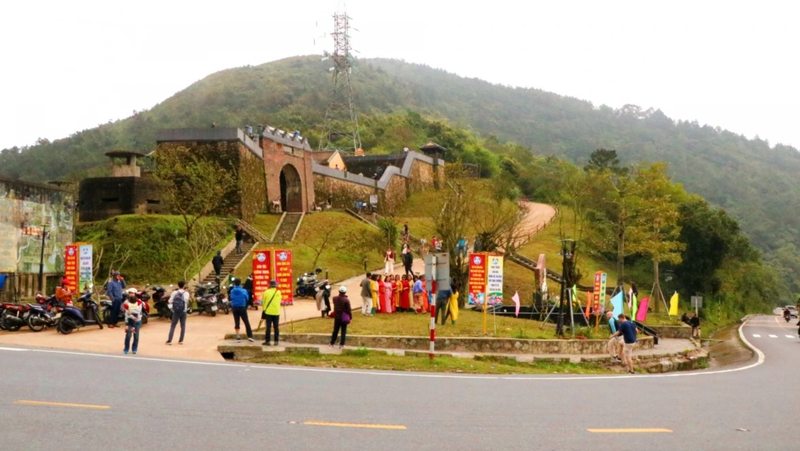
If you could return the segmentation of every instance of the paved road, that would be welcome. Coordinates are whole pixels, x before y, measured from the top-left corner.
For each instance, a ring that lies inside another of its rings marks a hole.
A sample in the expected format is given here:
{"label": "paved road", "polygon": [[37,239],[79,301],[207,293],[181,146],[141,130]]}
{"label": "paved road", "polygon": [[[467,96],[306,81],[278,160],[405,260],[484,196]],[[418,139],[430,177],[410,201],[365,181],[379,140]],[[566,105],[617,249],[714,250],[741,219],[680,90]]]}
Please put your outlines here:
{"label": "paved road", "polygon": [[[138,449],[211,450],[242,448],[281,450],[529,450],[533,449],[696,450],[793,450],[799,448],[793,435],[800,409],[793,400],[799,380],[800,348],[795,328],[767,316],[750,320],[742,329],[744,336],[766,354],[762,365],[756,356],[749,364],[721,371],[664,375],[578,377],[551,376],[525,377],[483,377],[327,370],[204,362],[173,361],[120,355],[91,355],[54,350],[0,348],[0,377],[4,388],[0,393],[0,450],[81,450]],[[628,429],[632,428],[667,429],[673,432],[597,433],[588,429]],[[57,402],[105,407],[97,408],[22,404],[18,401]],[[383,426],[376,428],[313,425],[305,422],[342,423]]]}

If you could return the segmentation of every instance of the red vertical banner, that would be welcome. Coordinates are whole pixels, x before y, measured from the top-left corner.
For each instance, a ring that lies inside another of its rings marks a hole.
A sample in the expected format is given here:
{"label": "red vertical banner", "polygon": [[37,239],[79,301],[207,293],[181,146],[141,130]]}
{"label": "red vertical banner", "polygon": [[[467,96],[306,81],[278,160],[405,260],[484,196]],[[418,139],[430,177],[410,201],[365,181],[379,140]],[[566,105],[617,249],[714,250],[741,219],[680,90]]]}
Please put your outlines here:
{"label": "red vertical banner", "polygon": [[469,290],[468,292],[469,296],[468,303],[474,305],[483,305],[486,295],[487,273],[487,254],[483,253],[473,253],[469,255],[469,274],[468,279]]}
{"label": "red vertical banner", "polygon": [[597,271],[595,275],[594,281],[593,296],[593,305],[592,307],[593,311],[598,312],[600,311],[600,300],[602,284],[602,275],[603,275],[602,271]]}
{"label": "red vertical banner", "polygon": [[294,292],[293,287],[292,262],[292,254],[290,250],[273,250],[274,257],[275,279],[277,281],[278,287],[281,293],[282,305],[292,305]]}
{"label": "red vertical banner", "polygon": [[78,264],[78,245],[67,245],[65,248],[65,270],[64,277],[68,282],[69,289],[74,292],[76,292],[78,288],[79,273]]}
{"label": "red vertical banner", "polygon": [[258,301],[262,300],[263,293],[269,288],[269,283],[272,277],[272,265],[271,250],[257,250],[252,252],[253,282],[253,289],[254,299]]}

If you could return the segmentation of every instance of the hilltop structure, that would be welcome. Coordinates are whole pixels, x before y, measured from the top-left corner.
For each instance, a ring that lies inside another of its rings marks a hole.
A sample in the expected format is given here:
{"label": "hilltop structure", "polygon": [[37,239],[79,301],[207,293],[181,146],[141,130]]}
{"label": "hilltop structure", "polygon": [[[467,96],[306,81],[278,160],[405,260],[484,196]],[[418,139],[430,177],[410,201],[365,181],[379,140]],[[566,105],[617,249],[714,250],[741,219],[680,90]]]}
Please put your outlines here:
{"label": "hilltop structure", "polygon": [[[233,212],[247,222],[263,211],[300,212],[311,211],[325,204],[336,207],[351,207],[355,201],[369,201],[371,196],[378,201],[378,208],[389,213],[414,192],[435,187],[444,176],[444,161],[411,151],[396,155],[349,157],[342,158],[338,151],[313,152],[306,139],[298,134],[267,126],[260,134],[251,137],[239,128],[195,128],[163,130],[158,135],[156,152],[168,152],[178,148],[189,149],[195,155],[205,158],[215,158],[236,169],[240,187]],[[379,165],[382,171],[377,178],[374,171]]]}

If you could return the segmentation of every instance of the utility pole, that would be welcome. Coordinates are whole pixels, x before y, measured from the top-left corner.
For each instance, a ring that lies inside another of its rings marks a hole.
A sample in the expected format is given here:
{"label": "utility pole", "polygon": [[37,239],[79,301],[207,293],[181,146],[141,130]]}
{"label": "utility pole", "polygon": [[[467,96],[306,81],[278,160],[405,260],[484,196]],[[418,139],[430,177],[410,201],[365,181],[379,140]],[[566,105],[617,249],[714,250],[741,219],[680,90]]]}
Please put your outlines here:
{"label": "utility pole", "polygon": [[[334,14],[334,29],[332,33],[334,41],[334,48],[332,53],[325,52],[323,61],[330,58],[333,62],[333,66],[329,70],[332,74],[332,91],[330,101],[325,113],[324,134],[319,141],[319,150],[327,150],[334,147],[334,142],[343,137],[350,137],[353,142],[353,153],[361,148],[361,143],[358,123],[351,80],[354,59],[351,53],[353,51],[350,40],[350,18],[344,9]],[[341,127],[338,131],[336,127]]]}
{"label": "utility pole", "polygon": [[46,243],[47,233],[46,226],[42,226],[42,240],[40,256],[39,271],[39,279],[38,284],[39,288],[39,292],[46,296],[45,290],[44,283],[43,267],[44,253]]}

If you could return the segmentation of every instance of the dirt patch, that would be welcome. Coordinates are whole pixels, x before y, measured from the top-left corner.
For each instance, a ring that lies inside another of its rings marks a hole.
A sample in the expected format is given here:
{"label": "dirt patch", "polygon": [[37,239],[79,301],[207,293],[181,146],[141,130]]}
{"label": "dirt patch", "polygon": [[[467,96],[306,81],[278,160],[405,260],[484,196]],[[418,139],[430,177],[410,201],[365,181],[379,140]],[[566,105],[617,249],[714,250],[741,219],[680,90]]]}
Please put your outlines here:
{"label": "dirt patch", "polygon": [[709,364],[711,368],[717,368],[730,365],[746,363],[754,357],[754,353],[740,341],[738,330],[740,324],[735,324],[719,330],[712,333],[711,338],[715,340],[724,340],[709,347]]}

